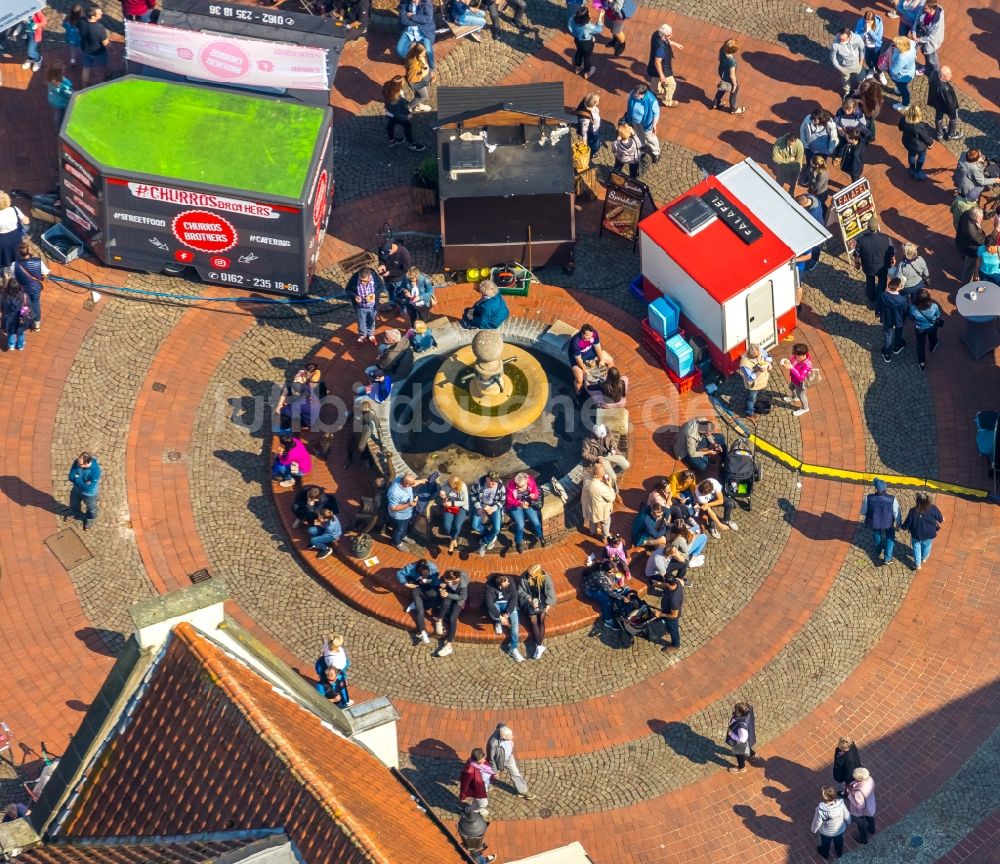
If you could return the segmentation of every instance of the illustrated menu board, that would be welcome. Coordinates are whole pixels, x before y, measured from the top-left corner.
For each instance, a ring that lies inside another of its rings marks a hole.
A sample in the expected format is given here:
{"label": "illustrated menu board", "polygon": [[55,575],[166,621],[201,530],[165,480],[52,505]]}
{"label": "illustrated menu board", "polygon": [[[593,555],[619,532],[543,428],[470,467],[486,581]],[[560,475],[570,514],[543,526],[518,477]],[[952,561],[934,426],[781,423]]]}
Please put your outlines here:
{"label": "illustrated menu board", "polygon": [[864,177],[856,182],[833,194],[827,221],[831,225],[835,222],[839,227],[846,252],[854,267],[854,253],[857,237],[866,229],[867,221],[877,215],[869,181]]}

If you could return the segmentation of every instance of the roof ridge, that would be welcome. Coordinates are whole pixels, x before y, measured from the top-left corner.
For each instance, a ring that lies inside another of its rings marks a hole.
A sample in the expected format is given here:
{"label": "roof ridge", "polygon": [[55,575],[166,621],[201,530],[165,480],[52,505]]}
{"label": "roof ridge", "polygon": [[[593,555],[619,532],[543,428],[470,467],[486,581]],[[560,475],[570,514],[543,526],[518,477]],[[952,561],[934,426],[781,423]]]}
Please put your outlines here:
{"label": "roof ridge", "polygon": [[[335,821],[346,829],[349,837],[370,860],[382,864],[393,864],[379,850],[377,845],[367,831],[356,822],[335,792],[333,786],[298,755],[298,749],[277,726],[266,717],[253,715],[247,704],[255,701],[228,669],[223,666],[215,652],[223,651],[197,632],[189,622],[179,622],[173,629],[175,634],[212,674],[212,683],[222,689],[251,726],[258,731],[276,753],[286,761],[293,773],[300,778],[304,786]],[[295,702],[296,706],[304,713],[326,728],[321,719]],[[280,698],[290,698],[285,694]]]}

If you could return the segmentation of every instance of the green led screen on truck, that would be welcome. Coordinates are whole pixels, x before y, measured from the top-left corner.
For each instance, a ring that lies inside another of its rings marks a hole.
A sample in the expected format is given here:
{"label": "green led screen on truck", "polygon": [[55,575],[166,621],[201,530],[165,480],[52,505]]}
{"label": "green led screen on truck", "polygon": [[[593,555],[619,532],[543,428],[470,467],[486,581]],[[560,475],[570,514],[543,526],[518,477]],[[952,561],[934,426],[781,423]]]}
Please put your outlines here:
{"label": "green led screen on truck", "polygon": [[228,92],[212,88],[135,78],[128,78],[80,92],[75,97],[63,134],[95,160],[111,170],[157,176],[186,183],[199,183],[295,199],[302,195],[325,115],[322,108]]}

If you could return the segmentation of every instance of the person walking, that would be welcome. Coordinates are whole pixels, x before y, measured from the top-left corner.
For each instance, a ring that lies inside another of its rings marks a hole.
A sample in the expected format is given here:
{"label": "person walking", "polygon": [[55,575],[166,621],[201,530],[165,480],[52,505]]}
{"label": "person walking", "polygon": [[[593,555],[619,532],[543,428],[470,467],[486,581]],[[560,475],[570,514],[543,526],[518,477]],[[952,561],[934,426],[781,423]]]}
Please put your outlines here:
{"label": "person walking", "polygon": [[892,355],[900,353],[905,347],[904,332],[905,323],[909,315],[909,303],[902,293],[903,281],[897,277],[888,280],[887,289],[879,295],[876,301],[876,310],[882,327],[883,335],[881,353],[885,363],[891,362]]}
{"label": "person walking", "polygon": [[415,618],[417,639],[424,644],[429,644],[430,640],[425,628],[425,614],[436,618],[435,631],[439,636],[444,634],[443,625],[438,614],[443,602],[440,590],[440,576],[438,568],[433,562],[426,559],[420,559],[405,566],[396,573],[397,583],[410,590],[411,602],[407,608],[407,613],[414,612]]}
{"label": "person walking", "polygon": [[901,525],[901,518],[898,500],[888,491],[886,481],[877,477],[873,479],[874,492],[867,495],[862,500],[860,515],[863,524],[872,531],[875,544],[875,556],[876,564],[888,564],[892,562],[895,543],[895,529]]}
{"label": "person walking", "polygon": [[770,371],[773,363],[772,357],[759,344],[751,344],[742,358],[740,362],[739,370],[746,393],[746,399],[744,407],[744,416],[749,418],[754,416],[757,399],[760,393],[768,388]]}
{"label": "person walking", "polygon": [[633,132],[632,126],[622,120],[617,127],[617,139],[611,143],[611,151],[615,161],[612,170],[616,172],[621,172],[623,168],[627,169],[629,176],[635,179],[639,177],[640,171],[640,164],[642,153],[637,136]]}
{"label": "person walking", "polygon": [[810,831],[819,836],[820,845],[816,848],[821,857],[828,860],[831,846],[835,849],[838,857],[843,856],[843,836],[851,820],[851,815],[843,799],[833,786],[823,786],[821,792],[822,799],[815,811]]}
{"label": "person walking", "polygon": [[545,645],[545,620],[548,609],[556,604],[557,598],[552,577],[537,563],[530,566],[517,582],[517,597],[521,613],[527,620],[535,645],[535,649],[532,659],[539,660],[547,649]]}
{"label": "person walking", "polygon": [[470,757],[463,767],[460,777],[459,802],[464,803],[468,801],[481,812],[488,807],[488,798],[489,790],[496,772],[489,762],[485,751],[481,748],[474,748],[471,752]]}
{"label": "person walking", "polygon": [[784,358],[778,363],[788,371],[791,395],[782,397],[782,401],[789,403],[798,402],[800,407],[791,413],[798,418],[809,411],[807,391],[813,377],[813,364],[807,346],[803,343],[797,343],[793,345],[791,358]]}
{"label": "person walking", "polygon": [[674,99],[676,88],[673,65],[674,50],[683,50],[683,45],[675,42],[671,39],[673,31],[669,24],[664,23],[651,35],[650,53],[646,71],[649,86],[664,107],[673,107],[678,104]]}
{"label": "person walking", "polygon": [[354,704],[350,698],[347,683],[347,671],[351,664],[344,646],[344,637],[339,634],[333,634],[325,641],[322,653],[316,664],[316,669],[321,681],[315,686],[319,693],[336,704],[343,710]]}
{"label": "person walking", "polygon": [[450,540],[448,553],[453,554],[456,550],[458,538],[469,514],[470,504],[470,497],[468,487],[457,475],[451,477],[446,487],[440,490],[439,494],[442,510],[442,529]]}
{"label": "person walking", "polygon": [[919,571],[924,563],[929,559],[933,543],[945,519],[939,510],[932,502],[931,496],[925,492],[921,491],[916,493],[914,506],[910,509],[902,525],[910,534],[915,563],[915,570]]}
{"label": "person walking", "polygon": [[[395,75],[383,85],[382,93],[383,101],[388,117],[386,131],[388,142],[388,146],[392,147],[401,143],[405,140],[410,150],[416,152],[423,152],[427,147],[423,144],[415,141],[412,128],[411,113],[409,104],[403,94],[405,80],[402,75]],[[403,132],[403,138],[398,137],[394,132],[397,125],[401,127]]]}
{"label": "person walking", "polygon": [[605,6],[605,20],[610,31],[611,36],[607,46],[612,47],[614,57],[622,56],[626,48],[625,22],[638,12],[635,0],[611,0]]}
{"label": "person walking", "polygon": [[27,58],[22,64],[22,69],[37,72],[41,67],[42,59],[41,46],[45,31],[46,19],[44,11],[38,9],[26,19],[25,24]]}
{"label": "person walking", "polygon": [[61,128],[68,104],[73,92],[72,81],[66,76],[64,67],[57,62],[51,66],[46,73],[47,91],[47,101],[53,111],[53,117],[57,133]]}
{"label": "person walking", "polygon": [[899,121],[898,126],[902,133],[902,143],[907,152],[909,172],[912,178],[919,181],[927,180],[927,175],[922,171],[928,149],[933,146],[936,139],[934,130],[922,120],[922,112],[919,106],[912,104],[904,111],[903,116]]}
{"label": "person walking", "polygon": [[645,151],[649,154],[652,164],[656,164],[660,157],[660,145],[657,136],[657,126],[660,114],[659,102],[646,83],[639,83],[632,91],[628,98],[624,120],[630,124],[641,150]]}
{"label": "person walking", "polygon": [[910,105],[910,93],[909,86],[916,74],[916,52],[914,44],[910,39],[904,36],[899,36],[893,42],[893,46],[890,57],[889,76],[897,88],[900,98],[900,102],[894,104],[895,110],[902,112]]}
{"label": "person walking", "polygon": [[518,663],[524,662],[524,658],[519,649],[519,621],[517,595],[517,588],[509,575],[501,574],[491,574],[486,583],[483,604],[489,618],[493,621],[495,634],[502,637],[504,625],[510,629],[510,635],[508,654]]}
{"label": "person walking", "polygon": [[924,56],[925,64],[923,68],[918,70],[917,74],[924,74],[940,68],[939,51],[944,41],[945,29],[944,10],[936,0],[926,0],[920,13],[915,17],[913,33],[913,37]]}
{"label": "person walking", "polygon": [[82,452],[72,464],[68,477],[71,486],[69,503],[70,513],[64,516],[62,520],[77,519],[81,521],[83,530],[87,530],[89,526],[99,515],[98,501],[99,497],[99,486],[102,472],[98,459],[88,452]]}
{"label": "person walking", "polygon": [[847,737],[841,737],[836,744],[833,760],[832,771],[834,782],[843,785],[845,792],[847,784],[853,779],[853,773],[856,768],[860,767],[862,763],[859,751],[854,740]]}
{"label": "person walking", "polygon": [[805,150],[806,157],[811,160],[816,155],[830,158],[836,153],[839,142],[839,135],[835,121],[829,111],[820,107],[814,110],[804,118],[800,126],[799,135]]}
{"label": "person walking", "polygon": [[3,281],[3,286],[0,292],[0,325],[5,333],[7,350],[24,350],[25,344],[25,335],[31,324],[30,311],[27,298],[23,289],[17,281],[12,278],[7,279],[0,276]]}
{"label": "person walking", "polygon": [[82,4],[74,3],[63,20],[64,36],[70,58],[69,63],[71,67],[79,64],[81,56],[81,39],[79,23],[84,14],[84,8]]}
{"label": "person walking", "polygon": [[805,164],[805,150],[798,131],[792,130],[779,137],[772,146],[771,161],[774,168],[777,181],[781,186],[786,188],[791,196],[795,198],[795,191]]}
{"label": "person walking", "polygon": [[868,769],[859,766],[853,772],[851,781],[847,786],[845,796],[850,814],[858,830],[857,841],[863,845],[868,843],[869,836],[875,834],[875,815],[876,811],[875,784]]}
{"label": "person walking", "polygon": [[865,60],[865,43],[863,37],[849,27],[843,26],[833,40],[830,50],[830,58],[833,68],[841,76],[842,82],[841,90],[844,98],[852,93],[861,79]]}
{"label": "person walking", "polygon": [[110,41],[107,29],[99,22],[103,16],[103,11],[99,5],[91,5],[86,8],[85,16],[78,21],[78,27],[81,39],[80,46],[82,54],[82,87],[89,87],[92,70],[97,69],[101,81],[107,80],[109,76],[108,69],[108,52],[107,47]]}
{"label": "person walking", "polygon": [[716,93],[711,108],[719,110],[723,109],[722,102],[728,92],[729,113],[736,114],[741,114],[745,112],[745,106],[738,107],[739,83],[737,73],[737,56],[739,49],[739,42],[735,39],[727,39],[720,48],[718,56],[718,74],[719,80]]}
{"label": "person walking", "polygon": [[514,757],[514,738],[512,730],[503,723],[499,723],[486,744],[487,757],[497,775],[507,772],[515,787],[518,796],[527,800],[535,800],[537,796],[531,793]]}
{"label": "person walking", "polygon": [[963,213],[959,220],[956,235],[956,246],[963,257],[962,283],[966,284],[973,280],[979,261],[978,249],[986,244],[986,235],[983,228],[984,210],[978,206],[974,206]]}
{"label": "person walking", "polygon": [[375,329],[376,321],[377,299],[380,294],[385,291],[385,285],[383,279],[370,267],[363,267],[354,274],[347,283],[346,292],[357,314],[359,336],[356,342],[360,343],[369,342],[376,345]]}
{"label": "person walking", "polygon": [[439,591],[442,601],[440,621],[443,625],[443,643],[436,653],[436,657],[446,657],[453,653],[453,644],[457,628],[458,619],[468,600],[468,590],[470,578],[467,572],[456,569],[449,569],[442,575]]}
{"label": "person walking", "polygon": [[958,114],[959,104],[956,90],[951,82],[953,75],[951,68],[943,65],[940,69],[931,69],[928,74],[928,93],[927,98],[928,106],[935,110],[935,133],[937,140],[958,140],[964,138],[964,133],[958,130]]}
{"label": "person walking", "polygon": [[604,11],[602,7],[594,17],[585,2],[575,8],[568,21],[568,29],[574,40],[576,50],[573,59],[574,70],[580,75],[589,80],[596,71],[596,67],[593,63],[592,57],[595,44],[595,36],[603,29]]}
{"label": "person walking", "polygon": [[753,706],[749,702],[743,701],[734,705],[731,717],[725,738],[727,743],[737,760],[737,766],[726,769],[731,773],[745,773],[747,759],[754,759],[758,756],[754,748],[756,742],[755,715]]}
{"label": "person walking", "polygon": [[13,267],[13,275],[25,294],[30,311],[31,327],[36,332],[41,329],[42,312],[40,300],[46,278],[50,272],[39,248],[31,241],[26,239],[18,246],[16,258]]}
{"label": "person walking", "polygon": [[427,481],[419,481],[413,472],[408,472],[394,479],[387,489],[387,503],[389,514],[389,519],[392,526],[392,544],[398,550],[402,551],[405,547],[406,534],[415,509],[415,488]]}
{"label": "person walking", "polygon": [[867,230],[857,238],[854,253],[855,263],[863,272],[866,280],[865,293],[869,308],[874,310],[877,297],[885,290],[888,278],[888,271],[895,259],[895,251],[891,239],[881,232],[876,219],[872,216],[867,223]]}
{"label": "person walking", "polygon": [[931,354],[935,351],[938,345],[938,338],[937,331],[943,324],[942,314],[939,306],[933,300],[928,289],[921,289],[918,293],[915,300],[909,307],[909,314],[914,323],[917,360],[918,366],[922,371],[926,369],[926,345],[929,341]]}
{"label": "person walking", "polygon": [[873,10],[866,10],[856,23],[854,31],[862,39],[864,46],[864,64],[870,77],[877,73],[877,61],[882,49],[884,34],[884,27],[882,18]]}

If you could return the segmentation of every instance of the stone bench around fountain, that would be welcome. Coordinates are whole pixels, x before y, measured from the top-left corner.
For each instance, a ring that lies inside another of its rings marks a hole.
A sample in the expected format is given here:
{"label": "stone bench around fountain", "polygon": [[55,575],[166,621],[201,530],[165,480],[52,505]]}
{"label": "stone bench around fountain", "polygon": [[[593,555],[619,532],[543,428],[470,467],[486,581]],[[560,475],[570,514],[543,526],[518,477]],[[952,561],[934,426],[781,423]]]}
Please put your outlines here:
{"label": "stone bench around fountain", "polygon": [[[526,318],[511,317],[497,331],[506,344],[543,353],[565,363],[568,369],[568,342],[578,329],[560,320],[545,324]],[[541,516],[546,537],[554,541],[567,530],[565,511],[577,503],[580,498],[585,469],[581,460],[572,469],[553,481],[559,483],[566,495],[566,504],[558,496],[550,493],[545,495]],[[466,348],[471,362],[471,347],[478,330],[463,328],[459,322],[446,318],[438,318],[429,324],[428,330],[433,336],[437,346],[415,355],[414,372],[421,366],[436,358],[451,357]],[[623,441],[629,442],[629,423],[627,410],[622,408],[606,409],[597,409],[596,422],[605,423],[611,430],[619,433]],[[383,429],[390,430],[393,396],[388,401],[375,405],[375,410]],[[399,476],[412,470],[401,455],[392,449],[392,461],[395,474]],[[413,525],[416,532],[421,533],[419,525]]]}

